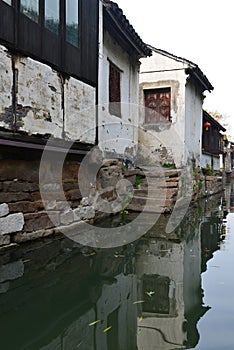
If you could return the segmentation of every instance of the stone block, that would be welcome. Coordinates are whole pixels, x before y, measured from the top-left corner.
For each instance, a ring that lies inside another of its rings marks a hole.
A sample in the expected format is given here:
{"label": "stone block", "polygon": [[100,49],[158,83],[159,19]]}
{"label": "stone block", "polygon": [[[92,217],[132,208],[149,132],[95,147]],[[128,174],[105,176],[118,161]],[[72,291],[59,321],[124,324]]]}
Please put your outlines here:
{"label": "stone block", "polygon": [[20,231],[23,229],[24,223],[24,217],[22,213],[18,213],[14,214],[11,214],[6,217],[2,218],[0,218],[0,234],[3,235]]}
{"label": "stone block", "polygon": [[67,225],[73,222],[74,220],[74,214],[72,210],[69,211],[64,213],[63,212],[60,216],[60,220],[61,224],[66,225]]}
{"label": "stone block", "polygon": [[25,214],[25,220],[24,231],[27,232],[37,231],[40,230],[47,229],[60,225],[59,214],[58,212],[50,211],[50,216],[48,216],[46,212],[34,213],[29,214]]}
{"label": "stone block", "polygon": [[10,235],[0,235],[0,247],[2,245],[6,245],[10,244]]}
{"label": "stone block", "polygon": [[1,192],[0,195],[0,203],[2,203],[6,202],[6,203],[22,201],[29,200],[30,198],[30,194],[26,192]]}
{"label": "stone block", "polygon": [[54,229],[44,229],[42,230],[30,232],[26,232],[20,233],[22,232],[17,233],[13,236],[12,241],[18,244],[19,243],[27,242],[30,241],[41,238],[48,237],[54,234]]}
{"label": "stone block", "polygon": [[4,203],[0,205],[0,217],[3,217],[9,214],[9,208],[7,204],[5,203]]}
{"label": "stone block", "polygon": [[95,211],[93,207],[82,207],[73,210],[74,214],[74,220],[91,219],[95,217]]}
{"label": "stone block", "polygon": [[4,265],[3,264],[0,268],[0,283],[4,282],[5,281],[13,280],[23,276],[24,272],[24,264],[22,260],[20,260]]}
{"label": "stone block", "polygon": [[3,183],[3,191],[6,192],[31,192],[38,191],[39,189],[39,185],[35,183],[27,182],[11,181],[7,181]]}
{"label": "stone block", "polygon": [[41,210],[45,209],[44,208],[43,202],[39,200],[40,201],[33,201],[35,202],[27,201],[22,201],[14,203],[9,203],[9,208],[10,212],[19,212],[28,213],[35,212]]}
{"label": "stone block", "polygon": [[82,198],[82,196],[80,190],[76,189],[77,190],[71,190],[65,193],[66,199],[69,201],[78,200]]}

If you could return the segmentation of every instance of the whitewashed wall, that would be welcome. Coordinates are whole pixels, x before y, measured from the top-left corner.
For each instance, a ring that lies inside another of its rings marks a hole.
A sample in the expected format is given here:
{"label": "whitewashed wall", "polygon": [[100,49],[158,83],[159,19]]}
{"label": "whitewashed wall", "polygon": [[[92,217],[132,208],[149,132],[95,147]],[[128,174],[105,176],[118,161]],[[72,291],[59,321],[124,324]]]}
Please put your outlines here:
{"label": "whitewashed wall", "polygon": [[191,158],[196,158],[198,166],[200,159],[201,125],[202,101],[201,96],[191,84],[187,82],[188,75],[184,72],[187,67],[186,63],[153,51],[153,56],[141,59],[140,82],[140,104],[144,106],[144,89],[167,88],[171,87],[171,123],[152,125],[148,125],[144,123],[145,117],[144,109],[143,107],[140,116],[140,125],[146,132],[140,130],[139,141],[142,145],[147,145],[145,150],[152,154],[163,147],[167,148],[168,153],[173,159],[177,167],[185,166]]}
{"label": "whitewashed wall", "polygon": [[[50,67],[37,61],[27,57],[12,57],[5,47],[0,45],[0,127],[10,130],[15,129],[19,131],[25,132],[30,135],[51,135],[56,138],[65,138],[72,141],[78,140],[90,143],[95,143],[95,128],[96,124],[95,103],[95,97],[96,89],[74,78],[62,79],[61,75]],[[17,103],[13,105],[14,99]]]}
{"label": "whitewashed wall", "polygon": [[[135,153],[136,145],[138,138],[137,125],[138,127],[139,82],[139,76],[138,71],[139,63],[131,59],[128,54],[111,36],[107,31],[103,31],[103,27],[101,22],[100,27],[99,58],[99,83],[98,106],[99,141],[99,145],[102,150],[111,151],[123,156],[127,151],[130,155]],[[121,118],[110,114],[109,109],[109,60],[115,64],[121,71]],[[99,17],[102,18],[101,12]]]}
{"label": "whitewashed wall", "polygon": [[[202,168],[206,169],[208,166],[211,170],[212,168],[212,156],[205,154],[201,154],[201,168]],[[219,171],[221,167],[221,163],[220,156],[213,156],[213,168],[215,171]]]}
{"label": "whitewashed wall", "polygon": [[197,166],[200,166],[200,162],[202,137],[202,112],[203,98],[202,93],[198,91],[198,90],[192,82],[188,81],[186,85],[185,104],[185,144],[186,148],[185,150],[187,154],[189,159],[194,159]]}

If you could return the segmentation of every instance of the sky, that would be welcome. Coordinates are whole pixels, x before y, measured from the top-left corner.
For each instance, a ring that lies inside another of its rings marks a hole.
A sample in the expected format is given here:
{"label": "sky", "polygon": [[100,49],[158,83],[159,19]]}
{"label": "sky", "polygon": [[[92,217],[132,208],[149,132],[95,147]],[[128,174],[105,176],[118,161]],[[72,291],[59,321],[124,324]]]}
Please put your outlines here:
{"label": "sky", "polygon": [[232,122],[234,115],[233,77],[233,69],[232,67],[234,58],[233,49],[234,19],[233,20],[232,0],[198,0],[194,1],[184,0],[112,0],[117,3],[136,31],[144,42],[157,48],[165,50],[173,54],[187,59],[197,64],[202,71],[207,77],[214,88],[211,93],[207,92],[203,107],[212,112],[218,112],[227,116],[229,132],[234,137],[234,126]]}

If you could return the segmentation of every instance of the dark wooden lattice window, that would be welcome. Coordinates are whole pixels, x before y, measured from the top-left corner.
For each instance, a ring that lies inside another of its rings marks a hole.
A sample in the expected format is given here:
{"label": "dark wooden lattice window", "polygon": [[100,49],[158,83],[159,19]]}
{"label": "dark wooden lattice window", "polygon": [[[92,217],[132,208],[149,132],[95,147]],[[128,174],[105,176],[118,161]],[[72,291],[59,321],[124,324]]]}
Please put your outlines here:
{"label": "dark wooden lattice window", "polygon": [[145,123],[152,124],[158,123],[167,122],[171,121],[171,93],[170,88],[162,88],[160,89],[156,89],[144,90],[145,104],[146,109],[145,110]]}
{"label": "dark wooden lattice window", "polygon": [[121,117],[121,70],[117,67],[110,61],[109,62],[109,112],[114,115],[120,117]]}

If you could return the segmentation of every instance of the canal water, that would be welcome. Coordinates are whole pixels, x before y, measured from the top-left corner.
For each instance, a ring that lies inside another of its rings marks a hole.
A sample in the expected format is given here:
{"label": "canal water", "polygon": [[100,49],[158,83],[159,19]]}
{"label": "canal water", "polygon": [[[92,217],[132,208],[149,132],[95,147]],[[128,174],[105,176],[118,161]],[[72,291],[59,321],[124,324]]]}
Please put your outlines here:
{"label": "canal water", "polygon": [[234,349],[234,281],[233,273],[234,263],[234,212],[233,183],[229,183],[224,194],[202,201],[190,209],[178,228],[170,234],[166,234],[167,216],[162,216],[148,233],[140,239],[121,248],[107,249],[94,249],[80,246],[67,238],[61,237],[52,240],[36,241],[19,248],[0,254],[0,350],[133,350],[216,349],[229,350]]}

